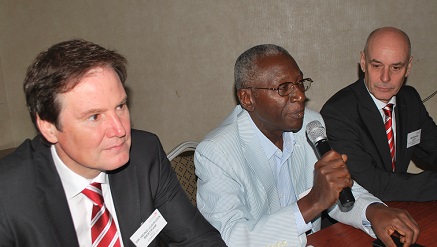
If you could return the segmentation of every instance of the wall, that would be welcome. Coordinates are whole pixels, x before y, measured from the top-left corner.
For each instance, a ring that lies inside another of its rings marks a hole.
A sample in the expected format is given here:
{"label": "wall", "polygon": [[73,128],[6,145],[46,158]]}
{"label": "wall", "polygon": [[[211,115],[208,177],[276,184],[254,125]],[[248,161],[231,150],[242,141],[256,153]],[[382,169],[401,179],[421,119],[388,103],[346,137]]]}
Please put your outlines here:
{"label": "wall", "polygon": [[[26,69],[37,54],[55,43],[72,38],[84,38],[112,49],[116,49],[127,57],[130,65],[127,83],[130,95],[129,101],[133,127],[154,132],[160,137],[166,152],[184,140],[199,140],[222,120],[236,104],[233,85],[233,66],[236,59],[244,50],[261,43],[274,43],[285,47],[295,58],[306,76],[311,77],[315,82],[307,94],[310,99],[309,106],[318,110],[333,93],[357,79],[359,54],[370,31],[381,26],[394,25],[409,33],[413,45],[414,65],[407,83],[416,87],[423,99],[437,89],[436,77],[437,37],[437,1],[431,0],[416,1],[404,0],[370,1],[366,0],[348,1],[333,0],[321,1],[276,1],[224,0],[186,1],[166,0],[136,1],[130,0],[84,1],[46,1],[0,0],[0,149],[17,146],[26,138],[32,138],[35,133],[26,109],[22,85]],[[425,103],[432,117],[437,120],[437,96]]]}

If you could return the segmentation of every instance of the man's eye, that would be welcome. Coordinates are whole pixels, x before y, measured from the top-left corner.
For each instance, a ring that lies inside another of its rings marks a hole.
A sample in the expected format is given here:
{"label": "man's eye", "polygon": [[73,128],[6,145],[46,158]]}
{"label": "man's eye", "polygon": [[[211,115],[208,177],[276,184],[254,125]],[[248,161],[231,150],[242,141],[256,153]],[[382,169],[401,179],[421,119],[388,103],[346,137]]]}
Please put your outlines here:
{"label": "man's eye", "polygon": [[281,85],[279,88],[280,91],[287,92],[290,88],[291,85],[292,87],[291,83],[286,83],[288,84]]}
{"label": "man's eye", "polygon": [[126,107],[126,103],[122,103],[124,104],[121,104],[116,108],[121,110],[124,109]]}
{"label": "man's eye", "polygon": [[93,114],[95,115],[91,115],[88,119],[92,121],[94,121],[98,120],[100,115],[98,114]]}
{"label": "man's eye", "polygon": [[296,86],[300,89],[304,89],[305,87],[304,86],[304,82],[302,81],[298,81],[300,82],[297,82],[295,86]]}

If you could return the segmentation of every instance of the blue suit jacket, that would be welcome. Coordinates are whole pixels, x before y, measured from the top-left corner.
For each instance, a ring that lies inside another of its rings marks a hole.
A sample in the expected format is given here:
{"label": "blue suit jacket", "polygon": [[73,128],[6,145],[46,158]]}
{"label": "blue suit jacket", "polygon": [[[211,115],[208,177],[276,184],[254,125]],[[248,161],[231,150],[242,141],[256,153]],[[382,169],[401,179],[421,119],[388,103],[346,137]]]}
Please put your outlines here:
{"label": "blue suit jacket", "polygon": [[[157,136],[144,131],[132,130],[132,143],[130,153],[130,161],[119,169],[109,173],[109,181],[114,204],[123,241],[125,247],[135,247],[129,238],[152,213],[155,209],[159,210],[168,223],[162,231],[161,238],[173,246],[225,246],[218,232],[209,224],[192,204],[181,187],[170,165]],[[0,160],[0,246],[20,246],[27,247],[32,246],[57,247],[78,246],[76,233],[63,187],[52,158],[49,146],[42,143],[41,136],[37,136],[33,141],[27,140],[12,154]],[[159,246],[159,242],[156,238],[149,246]]]}
{"label": "blue suit jacket", "polygon": [[[272,172],[268,164],[268,160],[250,122],[250,115],[238,105],[227,119],[216,129],[209,133],[196,149],[195,158],[196,172],[199,178],[198,182],[197,203],[199,209],[208,221],[219,230],[226,243],[230,246],[268,246],[285,243],[289,246],[304,246],[306,242],[306,235],[297,233],[295,220],[291,205],[281,208],[277,190]],[[295,134],[296,143],[292,156],[288,162],[296,195],[303,196],[312,188],[314,165],[317,161],[315,154],[306,137],[304,128]],[[349,224],[373,234],[369,227],[362,227],[362,214],[370,202],[379,201],[355,182],[353,189],[356,198],[356,202],[352,210],[343,214],[336,205],[329,209],[331,216],[340,221]],[[303,126],[313,120],[318,120],[323,123],[321,116],[314,111],[306,108]],[[313,231],[320,230],[320,217],[313,221]]]}

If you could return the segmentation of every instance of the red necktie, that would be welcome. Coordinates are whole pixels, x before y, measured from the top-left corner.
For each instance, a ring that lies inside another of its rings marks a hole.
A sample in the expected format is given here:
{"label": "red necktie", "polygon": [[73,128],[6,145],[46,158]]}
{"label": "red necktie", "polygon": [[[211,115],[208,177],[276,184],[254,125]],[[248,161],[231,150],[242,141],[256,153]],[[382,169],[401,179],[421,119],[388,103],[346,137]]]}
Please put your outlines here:
{"label": "red necktie", "polygon": [[396,170],[395,169],[395,150],[394,135],[392,125],[392,110],[393,104],[387,104],[383,109],[385,116],[385,125],[386,133],[390,150],[391,157],[392,161],[392,171]]}
{"label": "red necktie", "polygon": [[105,206],[101,188],[101,184],[95,182],[89,185],[81,192],[93,201],[92,215],[91,222],[91,227],[92,247],[120,247],[120,242],[117,231],[116,225],[110,213]]}

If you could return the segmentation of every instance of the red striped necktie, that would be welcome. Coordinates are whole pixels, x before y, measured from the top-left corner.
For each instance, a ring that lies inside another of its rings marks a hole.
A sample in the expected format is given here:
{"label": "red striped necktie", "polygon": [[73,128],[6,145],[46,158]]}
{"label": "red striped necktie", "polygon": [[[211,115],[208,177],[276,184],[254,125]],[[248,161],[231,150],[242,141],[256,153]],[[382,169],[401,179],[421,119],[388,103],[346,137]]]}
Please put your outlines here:
{"label": "red striped necktie", "polygon": [[386,133],[390,150],[391,157],[392,163],[392,171],[396,170],[395,169],[395,151],[394,134],[392,126],[392,112],[393,104],[387,104],[383,109],[383,111],[385,115],[385,121],[384,119]]}
{"label": "red striped necktie", "polygon": [[120,242],[118,234],[116,225],[110,213],[106,207],[104,201],[100,183],[95,182],[88,185],[82,192],[84,194],[93,201],[92,215],[91,222],[91,227],[92,247],[120,247]]}

